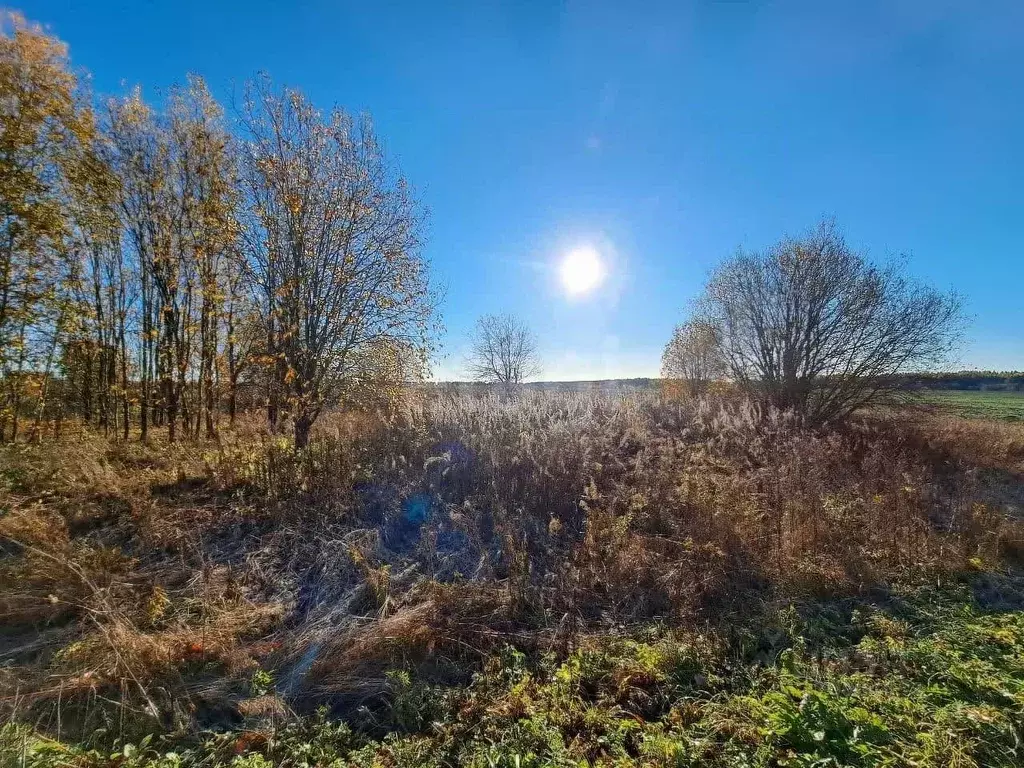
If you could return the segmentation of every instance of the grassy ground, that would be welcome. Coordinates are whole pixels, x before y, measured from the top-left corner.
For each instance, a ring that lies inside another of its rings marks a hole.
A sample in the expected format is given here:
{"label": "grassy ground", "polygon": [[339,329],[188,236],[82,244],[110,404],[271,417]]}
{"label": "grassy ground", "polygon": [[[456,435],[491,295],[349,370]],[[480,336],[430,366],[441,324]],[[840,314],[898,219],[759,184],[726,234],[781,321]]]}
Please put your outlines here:
{"label": "grassy ground", "polygon": [[925,395],[924,400],[927,404],[935,406],[949,413],[968,418],[981,418],[1011,421],[1024,421],[1024,393],[995,391],[932,391]]}
{"label": "grassy ground", "polygon": [[1008,766],[1021,764],[1024,726],[1024,525],[1008,518],[1011,502],[985,488],[990,477],[1019,486],[1024,475],[1024,432],[1019,424],[934,414],[874,415],[844,428],[813,434],[740,401],[665,402],[653,395],[535,394],[520,399],[440,398],[389,414],[337,417],[323,425],[308,451],[296,455],[286,443],[247,427],[205,444],[116,444],[86,433],[56,444],[0,446],[0,714],[11,723],[0,730],[0,766],[352,765],[357,766],[783,765]]}
{"label": "grassy ground", "polygon": [[[162,735],[91,751],[40,737],[25,726],[9,726],[0,732],[0,746],[11,764],[155,766],[200,765],[504,766],[657,765],[690,766],[849,766],[858,765],[957,766],[1014,766],[1024,758],[1019,740],[1024,719],[1024,614],[1018,608],[988,604],[1001,587],[1018,596],[1021,585],[979,576],[965,583],[878,595],[873,599],[788,604],[726,633],[671,630],[661,624],[582,640],[561,659],[553,654],[532,657],[508,647],[492,655],[465,688],[427,686],[398,670],[389,677],[392,694],[388,708],[380,713],[392,735],[382,740],[370,738],[321,713],[274,728],[220,732],[189,743]],[[269,677],[253,685],[273,685]]]}

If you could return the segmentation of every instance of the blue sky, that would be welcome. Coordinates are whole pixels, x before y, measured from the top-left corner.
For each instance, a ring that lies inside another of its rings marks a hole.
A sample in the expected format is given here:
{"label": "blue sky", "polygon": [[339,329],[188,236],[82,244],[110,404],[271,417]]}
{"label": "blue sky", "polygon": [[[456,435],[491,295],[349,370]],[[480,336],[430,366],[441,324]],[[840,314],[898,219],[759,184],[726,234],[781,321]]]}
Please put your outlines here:
{"label": "blue sky", "polygon": [[[257,70],[305,91],[317,104],[370,112],[387,147],[431,211],[427,255],[444,290],[445,356],[436,367],[440,378],[457,376],[471,326],[482,312],[512,312],[539,333],[548,379],[656,376],[661,348],[714,263],[739,247],[758,248],[811,227],[822,215],[835,215],[851,243],[877,257],[908,252],[911,272],[940,287],[962,291],[974,320],[960,362],[967,367],[1024,369],[1024,4],[1017,0],[742,3],[538,2],[397,3],[56,0],[22,4],[19,9],[69,43],[74,64],[90,71],[98,93],[117,93],[138,82],[150,96],[193,71],[203,75],[223,101]],[[607,281],[588,297],[569,299],[558,283],[556,264],[567,251],[584,246],[596,249],[607,263]]]}

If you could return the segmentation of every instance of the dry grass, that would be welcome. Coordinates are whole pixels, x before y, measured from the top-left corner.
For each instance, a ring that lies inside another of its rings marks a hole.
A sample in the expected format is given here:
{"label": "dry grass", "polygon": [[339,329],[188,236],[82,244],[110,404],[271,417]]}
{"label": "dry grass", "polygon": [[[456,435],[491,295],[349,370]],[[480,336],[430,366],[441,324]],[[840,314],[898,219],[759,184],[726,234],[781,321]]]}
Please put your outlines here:
{"label": "dry grass", "polygon": [[[0,503],[0,611],[2,615],[0,697],[10,715],[36,718],[44,727],[85,728],[116,721],[124,729],[125,711],[185,727],[228,711],[254,717],[283,712],[287,703],[329,700],[338,707],[369,706],[388,691],[387,670],[414,666],[436,681],[464,680],[488,652],[507,643],[566,652],[580,636],[651,618],[683,626],[722,620],[758,601],[782,596],[854,594],[996,564],[1024,551],[1021,524],[1014,519],[1024,465],[1024,427],[935,416],[877,414],[824,434],[801,431],[788,419],[727,396],[685,402],[642,393],[619,396],[531,394],[515,399],[448,394],[425,397],[387,414],[331,415],[302,455],[250,423],[215,443],[181,446],[113,444],[87,434],[56,444],[5,447]],[[267,672],[259,692],[250,681]]]}

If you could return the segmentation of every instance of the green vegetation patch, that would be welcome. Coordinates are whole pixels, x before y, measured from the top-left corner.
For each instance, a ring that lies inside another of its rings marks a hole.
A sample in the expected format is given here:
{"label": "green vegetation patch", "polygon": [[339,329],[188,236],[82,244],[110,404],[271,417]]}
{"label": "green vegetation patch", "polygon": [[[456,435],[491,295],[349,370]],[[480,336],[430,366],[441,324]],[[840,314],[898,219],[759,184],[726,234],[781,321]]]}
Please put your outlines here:
{"label": "green vegetation patch", "polygon": [[237,766],[292,765],[381,766],[517,766],[645,765],[654,766],[1017,766],[1024,760],[1024,612],[988,612],[975,601],[968,586],[921,589],[877,603],[848,601],[784,607],[742,627],[684,634],[653,625],[627,634],[586,639],[564,654],[526,655],[510,647],[492,657],[466,688],[433,688],[395,669],[387,704],[375,721],[384,734],[330,720],[326,710],[284,726],[211,734],[200,741],[158,737],[102,750],[75,749],[37,736],[23,726],[7,725],[0,736],[0,765]]}
{"label": "green vegetation patch", "polygon": [[1024,393],[1007,391],[954,391],[930,391],[923,395],[924,402],[953,414],[968,418],[981,418],[1011,421],[1024,421]]}

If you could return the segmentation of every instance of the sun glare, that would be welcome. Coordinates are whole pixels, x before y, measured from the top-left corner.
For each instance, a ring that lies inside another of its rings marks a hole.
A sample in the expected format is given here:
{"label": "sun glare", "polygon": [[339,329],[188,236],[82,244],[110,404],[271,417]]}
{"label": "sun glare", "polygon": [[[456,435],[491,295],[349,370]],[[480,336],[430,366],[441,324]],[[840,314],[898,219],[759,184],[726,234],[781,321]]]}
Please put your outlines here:
{"label": "sun glare", "polygon": [[581,247],[568,253],[561,262],[559,269],[560,278],[564,289],[569,296],[582,296],[588,294],[600,285],[605,276],[605,269],[599,255],[593,247]]}

